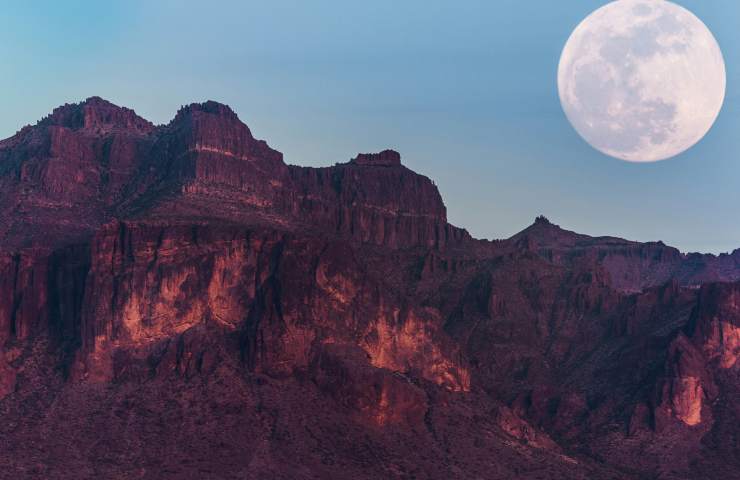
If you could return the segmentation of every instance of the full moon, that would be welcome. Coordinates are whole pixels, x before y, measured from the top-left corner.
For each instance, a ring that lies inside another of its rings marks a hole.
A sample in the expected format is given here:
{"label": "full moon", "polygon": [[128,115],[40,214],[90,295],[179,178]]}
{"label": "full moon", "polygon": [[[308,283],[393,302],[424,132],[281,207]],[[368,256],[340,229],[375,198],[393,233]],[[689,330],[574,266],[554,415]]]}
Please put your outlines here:
{"label": "full moon", "polygon": [[687,150],[702,139],[717,119],[725,97],[726,81],[725,65],[719,45],[705,24],[687,9],[665,0],[617,0],[596,10],[578,25],[569,38],[561,55],[558,72],[558,89],[562,106],[573,127],[591,146],[608,155],[631,162],[653,162],[670,158]]}

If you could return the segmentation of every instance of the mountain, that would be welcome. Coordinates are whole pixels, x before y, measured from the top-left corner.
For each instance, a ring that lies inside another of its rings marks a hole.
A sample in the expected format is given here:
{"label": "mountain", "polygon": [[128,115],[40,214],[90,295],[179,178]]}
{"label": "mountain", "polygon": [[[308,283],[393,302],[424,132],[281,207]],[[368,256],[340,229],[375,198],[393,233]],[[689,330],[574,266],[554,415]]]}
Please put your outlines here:
{"label": "mountain", "polygon": [[129,110],[95,97],[64,107],[0,143],[0,410],[1,478],[271,478],[423,478],[624,479],[737,478],[740,467],[740,253],[718,256],[682,253],[666,245],[583,235],[564,230],[543,217],[509,240],[481,241],[447,222],[445,205],[433,181],[406,168],[397,152],[366,153],[327,168],[286,165],[280,153],[253,135],[230,108],[212,101],[183,107],[168,125],[155,126]]}

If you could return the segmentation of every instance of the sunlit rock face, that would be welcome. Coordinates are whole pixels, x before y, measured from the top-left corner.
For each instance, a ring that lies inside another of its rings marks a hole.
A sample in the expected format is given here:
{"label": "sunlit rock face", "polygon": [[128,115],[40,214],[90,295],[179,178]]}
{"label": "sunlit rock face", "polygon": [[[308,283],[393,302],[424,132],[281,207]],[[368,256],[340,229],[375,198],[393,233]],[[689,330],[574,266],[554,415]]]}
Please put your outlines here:
{"label": "sunlit rock face", "polygon": [[470,387],[470,374],[462,363],[460,353],[440,330],[441,322],[439,312],[428,309],[418,312],[410,310],[404,318],[397,307],[384,312],[381,308],[381,316],[373,323],[361,344],[370,355],[370,361],[374,366],[400,372],[414,372],[425,379],[455,391],[468,391]]}
{"label": "sunlit rock face", "polygon": [[700,344],[705,353],[710,359],[718,361],[719,365],[722,369],[731,369],[737,365],[740,357],[740,290],[735,284],[727,285],[710,285],[702,289],[700,300],[700,308],[697,313],[694,336],[696,342]]}
{"label": "sunlit rock face", "polygon": [[590,15],[577,27],[565,46],[560,62],[558,80],[561,102],[568,118],[581,136],[595,148],[609,155],[628,161],[647,162],[665,159],[681,153],[699,141],[711,127],[718,115],[724,100],[726,81],[724,61],[717,42],[704,24],[689,11],[668,1],[658,0],[623,0],[607,4]]}
{"label": "sunlit rock face", "polygon": [[703,421],[702,412],[706,402],[716,395],[716,389],[706,368],[706,361],[699,350],[685,336],[681,335],[672,342],[669,350],[666,365],[667,376],[662,390],[662,404],[668,413],[689,426],[696,426]]}
{"label": "sunlit rock face", "polygon": [[75,479],[92,472],[116,479],[166,470],[175,478],[232,478],[254,473],[255,478],[542,478],[623,478],[628,471],[639,477],[696,478],[740,467],[733,440],[737,436],[739,251],[729,255],[685,255],[660,242],[642,243],[566,231],[543,217],[512,238],[493,242],[477,240],[447,222],[445,205],[433,181],[404,167],[397,152],[387,150],[323,168],[287,166],[281,154],[256,138],[229,107],[212,102],[184,107],[171,123],[156,128],[131,112],[95,98],[64,108],[0,145],[0,260],[0,459],[12,478],[58,478],[60,464]]}

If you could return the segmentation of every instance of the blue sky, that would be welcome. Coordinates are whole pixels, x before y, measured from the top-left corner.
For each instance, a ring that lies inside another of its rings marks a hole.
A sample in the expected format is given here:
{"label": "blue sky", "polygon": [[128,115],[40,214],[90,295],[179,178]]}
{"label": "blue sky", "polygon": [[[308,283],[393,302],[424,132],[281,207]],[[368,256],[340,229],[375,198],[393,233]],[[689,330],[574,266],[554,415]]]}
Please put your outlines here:
{"label": "blue sky", "polygon": [[0,53],[6,73],[0,77],[0,137],[8,137],[25,124],[34,123],[56,106],[97,95],[133,109],[155,123],[166,123],[181,105],[210,98],[231,105],[257,136],[284,153],[287,163],[320,166],[346,161],[357,153],[392,148],[399,150],[405,165],[436,180],[447,205],[449,220],[479,237],[500,238],[515,234],[542,213],[563,227],[594,235],[616,235],[637,240],[662,240],[685,251],[725,252],[740,247],[740,104],[740,32],[740,3],[734,0],[686,0],[677,2],[693,11],[713,31],[723,51],[728,73],[727,99],[716,125],[701,143],[673,160],[651,164],[630,164],[601,155],[583,142],[566,120],[557,97],[556,74],[560,52],[574,26],[605,1],[571,0],[566,2],[506,0],[448,2],[423,0],[357,2],[339,1],[204,2],[130,1],[114,2],[7,2],[0,16]]}

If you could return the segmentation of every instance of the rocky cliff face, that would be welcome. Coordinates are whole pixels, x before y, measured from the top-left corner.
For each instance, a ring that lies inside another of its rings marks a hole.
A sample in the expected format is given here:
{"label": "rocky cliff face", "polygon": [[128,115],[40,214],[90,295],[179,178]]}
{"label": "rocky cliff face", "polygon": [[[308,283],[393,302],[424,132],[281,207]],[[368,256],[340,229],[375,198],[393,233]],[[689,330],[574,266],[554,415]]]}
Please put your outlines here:
{"label": "rocky cliff face", "polygon": [[148,122],[136,116],[133,111],[117,107],[98,98],[92,98],[82,104],[62,106],[33,127],[26,127],[9,139],[0,143],[0,245],[13,249],[31,245],[59,245],[87,239],[109,214],[111,207],[121,200],[125,192],[125,187],[135,176],[141,157],[145,153],[154,127]]}
{"label": "rocky cliff face", "polygon": [[442,248],[469,238],[466,232],[447,223],[445,206],[437,189],[429,179],[413,172],[401,165],[399,153],[392,151],[387,151],[377,154],[361,154],[348,163],[325,168],[290,167],[293,190],[299,194],[291,200],[290,209],[295,214],[308,216],[324,228],[366,243],[396,247],[424,246]]}
{"label": "rocky cliff face", "polygon": [[404,167],[397,152],[386,150],[320,169],[285,165],[281,154],[256,138],[229,107],[213,102],[185,106],[168,125],[154,126],[131,111],[93,97],[78,105],[67,105],[0,144],[0,413],[0,451],[8,478],[78,478],[87,476],[178,478],[734,478],[740,456],[735,440],[740,419],[740,340],[738,255],[685,255],[659,242],[644,244],[608,237],[591,237],[566,231],[543,218],[510,239],[493,242],[477,240],[447,222],[445,205],[431,180]]}

